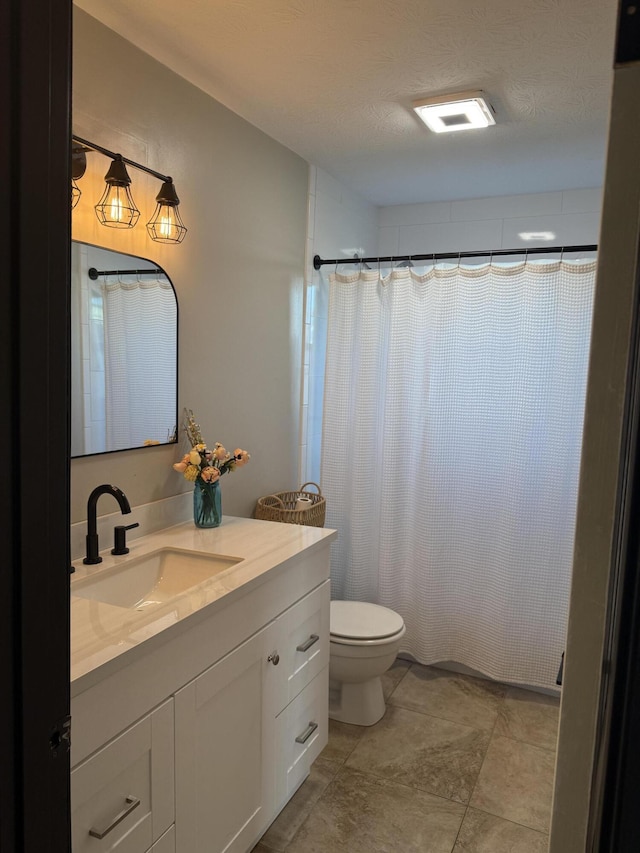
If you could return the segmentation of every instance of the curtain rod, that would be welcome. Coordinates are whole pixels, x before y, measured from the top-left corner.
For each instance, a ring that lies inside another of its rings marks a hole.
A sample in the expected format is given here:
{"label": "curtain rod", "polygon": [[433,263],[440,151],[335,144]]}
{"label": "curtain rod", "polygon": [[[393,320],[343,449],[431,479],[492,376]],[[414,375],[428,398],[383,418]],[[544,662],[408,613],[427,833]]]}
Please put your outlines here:
{"label": "curtain rod", "polygon": [[100,276],[119,275],[134,275],[151,274],[156,275],[161,274],[166,277],[166,274],[164,270],[160,268],[111,270],[98,270],[92,267],[88,271],[89,279],[96,281]]}
{"label": "curtain rod", "polygon": [[318,255],[314,255],[313,266],[317,271],[324,265],[333,264],[357,264],[407,261],[430,260],[434,261],[449,259],[455,259],[504,256],[518,254],[532,255],[537,254],[597,251],[597,244],[581,245],[555,247],[504,249],[489,251],[476,251],[420,254],[371,257],[359,257],[355,254],[353,258],[323,259]]}

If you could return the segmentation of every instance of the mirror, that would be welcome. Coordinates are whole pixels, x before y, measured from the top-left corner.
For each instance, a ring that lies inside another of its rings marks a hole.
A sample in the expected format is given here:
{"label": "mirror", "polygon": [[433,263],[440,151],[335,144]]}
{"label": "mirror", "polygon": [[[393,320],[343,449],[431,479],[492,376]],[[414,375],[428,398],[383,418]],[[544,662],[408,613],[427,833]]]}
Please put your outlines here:
{"label": "mirror", "polygon": [[177,434],[177,336],[178,310],[175,291],[167,274],[152,261],[78,242],[73,240],[71,271],[71,456],[76,457],[175,442]]}

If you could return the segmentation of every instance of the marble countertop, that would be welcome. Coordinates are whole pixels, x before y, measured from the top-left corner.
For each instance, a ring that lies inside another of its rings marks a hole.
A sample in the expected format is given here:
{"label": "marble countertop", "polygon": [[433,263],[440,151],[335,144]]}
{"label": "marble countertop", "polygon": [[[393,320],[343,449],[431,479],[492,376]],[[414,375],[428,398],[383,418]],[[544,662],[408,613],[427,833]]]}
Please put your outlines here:
{"label": "marble countertop", "polygon": [[[86,566],[79,560],[75,561],[76,570],[71,581],[71,684],[94,670],[128,653],[150,639],[207,608],[208,614],[264,582],[268,574],[304,550],[322,547],[336,536],[336,532],[328,529],[225,516],[220,527],[206,530],[197,529],[191,521],[128,542],[131,553],[124,556],[112,556],[109,549],[101,552],[103,562],[95,566]],[[74,595],[74,586],[85,579],[124,565],[129,561],[166,547],[237,557],[242,561],[207,580],[179,594],[169,602],[142,611],[113,605]]]}

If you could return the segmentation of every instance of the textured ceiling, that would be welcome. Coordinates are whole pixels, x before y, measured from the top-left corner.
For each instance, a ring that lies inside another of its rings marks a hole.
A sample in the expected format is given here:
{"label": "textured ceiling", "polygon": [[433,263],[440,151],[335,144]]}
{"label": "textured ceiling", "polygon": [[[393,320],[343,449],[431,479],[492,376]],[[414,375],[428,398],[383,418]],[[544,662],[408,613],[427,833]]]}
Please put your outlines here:
{"label": "textured ceiling", "polygon": [[[76,0],[77,5],[288,147],[341,180],[375,204],[396,204],[592,186],[602,183],[612,69],[617,0],[311,0],[83,0]],[[411,114],[410,102],[418,97],[469,89],[484,89],[497,114],[496,127],[466,133],[434,135]]]}

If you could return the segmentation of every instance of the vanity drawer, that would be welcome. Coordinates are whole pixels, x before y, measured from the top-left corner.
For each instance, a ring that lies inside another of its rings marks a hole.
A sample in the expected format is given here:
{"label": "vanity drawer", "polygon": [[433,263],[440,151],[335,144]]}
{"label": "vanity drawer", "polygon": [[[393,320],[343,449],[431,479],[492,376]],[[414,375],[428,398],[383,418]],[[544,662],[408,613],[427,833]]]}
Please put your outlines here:
{"label": "vanity drawer", "polygon": [[278,775],[278,802],[283,805],[308,775],[311,765],[328,742],[328,665],[314,679],[277,717],[278,734],[277,739],[280,749]]}
{"label": "vanity drawer", "polygon": [[117,853],[144,853],[174,823],[174,776],[173,699],[170,699],[71,771],[72,839],[72,853],[103,853],[117,849]]}
{"label": "vanity drawer", "polygon": [[283,675],[287,682],[282,694],[281,708],[286,705],[299,694],[302,689],[312,681],[329,662],[329,629],[330,581],[326,581],[284,613],[279,624],[281,638],[279,648]]}

